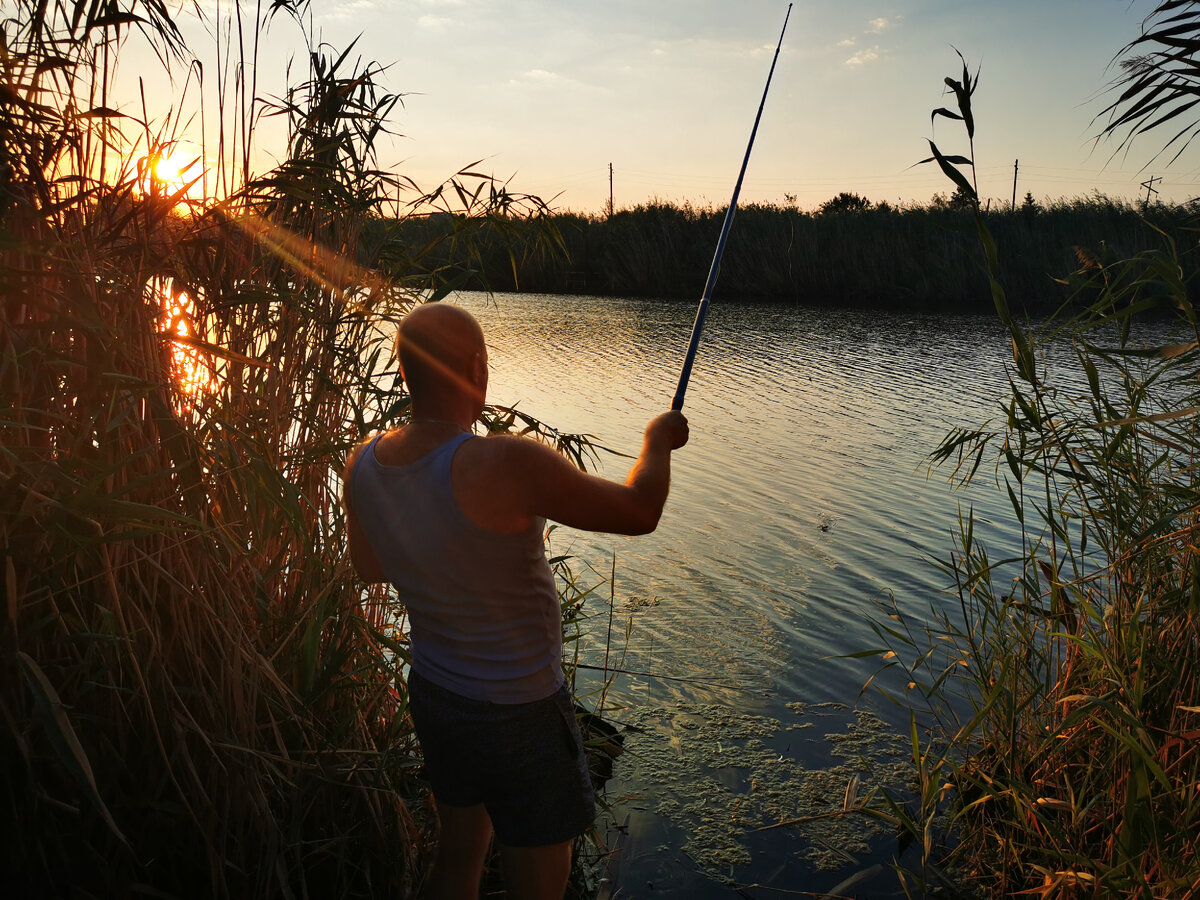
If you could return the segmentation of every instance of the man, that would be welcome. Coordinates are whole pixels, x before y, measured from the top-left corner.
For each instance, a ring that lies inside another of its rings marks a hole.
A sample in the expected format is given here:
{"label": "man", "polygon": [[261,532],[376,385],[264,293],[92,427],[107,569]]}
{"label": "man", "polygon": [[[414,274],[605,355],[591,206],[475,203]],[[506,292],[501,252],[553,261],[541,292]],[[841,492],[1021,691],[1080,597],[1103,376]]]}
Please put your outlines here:
{"label": "man", "polygon": [[441,824],[439,845],[428,889],[435,898],[475,898],[493,830],[499,845],[509,898],[562,898],[569,873],[572,840],[593,823],[594,803],[580,736],[561,668],[561,624],[557,592],[542,542],[546,519],[585,530],[629,534],[649,533],[657,526],[669,489],[671,452],[688,442],[688,422],[680,412],[663,413],[647,425],[640,455],[623,485],[584,473],[544,444],[513,436],[474,437],[471,431],[485,404],[489,364],[482,331],[470,313],[447,303],[431,303],[414,308],[402,321],[397,338],[398,364],[412,400],[410,423],[359,446],[348,459],[345,496],[353,564],[364,581],[393,583],[411,622],[410,706]]}

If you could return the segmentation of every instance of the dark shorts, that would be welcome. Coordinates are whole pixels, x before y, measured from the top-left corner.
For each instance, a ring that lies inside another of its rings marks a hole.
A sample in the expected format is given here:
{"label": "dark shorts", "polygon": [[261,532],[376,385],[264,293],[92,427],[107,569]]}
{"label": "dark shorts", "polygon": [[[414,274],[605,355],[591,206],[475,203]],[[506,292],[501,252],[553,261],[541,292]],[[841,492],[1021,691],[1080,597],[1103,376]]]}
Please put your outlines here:
{"label": "dark shorts", "polygon": [[465,698],[411,672],[408,681],[412,717],[425,760],[425,770],[437,803],[455,807],[486,806],[499,842],[512,847],[527,847],[557,844],[580,835],[591,826],[595,817],[594,795],[578,726],[566,684],[552,696],[526,704],[499,704]]}

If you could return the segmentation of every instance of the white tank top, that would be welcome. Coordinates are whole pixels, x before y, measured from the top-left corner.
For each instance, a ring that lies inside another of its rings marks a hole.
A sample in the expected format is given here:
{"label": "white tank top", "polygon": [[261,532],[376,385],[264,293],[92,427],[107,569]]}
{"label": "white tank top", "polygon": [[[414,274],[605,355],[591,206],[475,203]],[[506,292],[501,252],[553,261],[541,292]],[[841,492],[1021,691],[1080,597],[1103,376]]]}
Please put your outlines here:
{"label": "white tank top", "polygon": [[499,703],[520,703],[543,699],[556,691],[563,681],[561,662],[561,612],[553,573],[546,558],[543,537],[546,520],[538,518],[525,533],[500,536],[470,522],[453,496],[450,467],[457,449],[473,435],[462,433],[410,465],[382,465],[374,454],[378,436],[359,454],[350,477],[350,503],[385,573],[410,616],[413,671],[439,685],[465,697]]}

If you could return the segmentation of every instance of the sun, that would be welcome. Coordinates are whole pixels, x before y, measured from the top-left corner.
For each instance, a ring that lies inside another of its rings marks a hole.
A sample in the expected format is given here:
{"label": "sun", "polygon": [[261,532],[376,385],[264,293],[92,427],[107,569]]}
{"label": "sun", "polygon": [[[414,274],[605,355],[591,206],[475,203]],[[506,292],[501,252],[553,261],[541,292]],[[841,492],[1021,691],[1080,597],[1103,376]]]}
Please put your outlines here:
{"label": "sun", "polygon": [[179,201],[199,199],[202,193],[202,178],[204,171],[202,155],[178,144],[169,144],[138,160],[139,185],[144,195],[165,196],[179,195]]}

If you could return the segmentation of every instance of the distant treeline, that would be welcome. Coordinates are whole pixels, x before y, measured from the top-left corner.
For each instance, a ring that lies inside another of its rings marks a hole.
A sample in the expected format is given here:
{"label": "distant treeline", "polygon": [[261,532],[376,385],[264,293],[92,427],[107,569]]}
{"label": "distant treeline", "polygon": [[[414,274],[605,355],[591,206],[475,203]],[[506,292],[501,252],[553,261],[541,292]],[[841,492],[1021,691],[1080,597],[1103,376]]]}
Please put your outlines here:
{"label": "distant treeline", "polygon": [[[746,205],[737,210],[716,290],[720,298],[925,309],[987,310],[991,303],[980,246],[969,209],[952,199],[911,206],[874,205],[854,194],[841,194],[812,213],[782,205]],[[516,223],[509,220],[486,241],[475,265],[481,276],[467,285],[495,290],[697,299],[701,295],[726,209],[657,202],[615,212],[612,216],[563,213]],[[1164,234],[1188,248],[1200,208],[1162,204],[1136,205],[1098,195],[1041,205],[1028,195],[1023,206],[983,212],[997,243],[1005,286],[1013,306],[1039,312],[1055,308],[1069,297],[1068,276],[1164,246]],[[447,217],[428,217],[386,223],[392,241],[411,245],[435,240],[454,229]]]}

